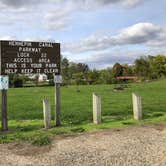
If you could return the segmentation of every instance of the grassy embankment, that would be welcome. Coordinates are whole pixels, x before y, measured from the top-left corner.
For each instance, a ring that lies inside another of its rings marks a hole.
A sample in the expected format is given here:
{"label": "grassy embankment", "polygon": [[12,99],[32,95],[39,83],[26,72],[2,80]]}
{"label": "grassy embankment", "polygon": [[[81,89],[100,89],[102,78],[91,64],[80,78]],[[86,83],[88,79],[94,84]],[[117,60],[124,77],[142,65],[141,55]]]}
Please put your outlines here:
{"label": "grassy embankment", "polygon": [[[8,94],[8,108],[9,128],[9,132],[5,133],[0,132],[0,143],[9,142],[16,140],[26,140],[31,142],[35,144],[46,144],[50,142],[51,137],[57,134],[72,134],[70,133],[89,131],[99,129],[113,128],[117,128],[126,126],[131,125],[139,125],[149,123],[153,123],[166,122],[166,80],[154,81],[156,82],[145,83],[129,84],[127,89],[123,91],[115,92],[113,91],[114,85],[102,85],[84,86],[80,86],[80,92],[77,92],[75,86],[61,87],[61,114],[62,126],[57,128],[53,128],[47,131],[43,129],[42,99],[47,96],[50,100],[52,112],[52,126],[54,126],[54,87],[30,88],[9,89]],[[95,92],[101,95],[102,101],[102,124],[98,125],[94,125],[92,122],[92,93]],[[139,122],[133,120],[132,110],[132,106],[131,93],[136,92],[142,97],[143,111],[143,120]]]}

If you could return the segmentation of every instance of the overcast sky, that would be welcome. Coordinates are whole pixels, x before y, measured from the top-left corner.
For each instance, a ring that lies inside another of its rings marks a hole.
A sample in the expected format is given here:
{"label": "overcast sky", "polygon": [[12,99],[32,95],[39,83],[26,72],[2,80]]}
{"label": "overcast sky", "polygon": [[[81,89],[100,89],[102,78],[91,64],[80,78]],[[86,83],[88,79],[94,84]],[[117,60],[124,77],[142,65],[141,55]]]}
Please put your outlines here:
{"label": "overcast sky", "polygon": [[166,0],[0,0],[0,40],[19,40],[42,41],[52,41],[61,43],[62,54],[72,61],[88,63],[93,68],[103,68],[111,66],[116,62],[132,64],[135,58],[144,55],[166,54]]}

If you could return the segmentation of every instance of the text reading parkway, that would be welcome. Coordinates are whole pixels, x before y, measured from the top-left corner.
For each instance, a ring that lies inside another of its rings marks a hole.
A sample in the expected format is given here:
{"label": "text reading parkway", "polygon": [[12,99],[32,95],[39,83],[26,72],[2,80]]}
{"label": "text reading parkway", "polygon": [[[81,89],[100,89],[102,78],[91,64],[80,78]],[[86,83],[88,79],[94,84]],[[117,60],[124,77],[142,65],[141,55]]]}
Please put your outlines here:
{"label": "text reading parkway", "polygon": [[34,42],[14,41],[0,41],[1,55],[1,62],[0,66],[1,74],[5,75],[18,73],[21,74],[44,73],[47,74],[53,73],[57,75],[61,74],[60,73],[60,44],[58,43],[38,42]]}

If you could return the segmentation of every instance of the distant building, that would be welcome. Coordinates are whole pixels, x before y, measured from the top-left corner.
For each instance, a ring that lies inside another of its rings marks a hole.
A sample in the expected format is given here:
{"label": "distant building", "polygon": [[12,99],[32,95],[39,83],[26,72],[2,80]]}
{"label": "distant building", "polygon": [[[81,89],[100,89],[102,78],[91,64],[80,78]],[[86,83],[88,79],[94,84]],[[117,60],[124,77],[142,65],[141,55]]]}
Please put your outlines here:
{"label": "distant building", "polygon": [[134,80],[138,79],[138,76],[117,76],[116,79],[123,80]]}
{"label": "distant building", "polygon": [[38,80],[38,82],[42,82],[47,81],[48,78],[46,74],[40,74]]}

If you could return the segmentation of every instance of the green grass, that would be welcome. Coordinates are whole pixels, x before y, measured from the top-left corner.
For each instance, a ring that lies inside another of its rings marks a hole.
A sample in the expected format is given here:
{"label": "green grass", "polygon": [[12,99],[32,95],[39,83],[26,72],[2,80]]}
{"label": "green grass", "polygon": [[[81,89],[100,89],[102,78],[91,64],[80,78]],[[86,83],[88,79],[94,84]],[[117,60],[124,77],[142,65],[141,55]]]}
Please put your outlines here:
{"label": "green grass", "polygon": [[[129,84],[128,88],[123,91],[115,92],[113,91],[114,85],[102,85],[84,86],[80,86],[80,92],[77,92],[77,88],[75,86],[61,87],[61,114],[62,126],[57,128],[53,128],[47,131],[43,129],[43,123],[42,100],[45,96],[50,100],[52,112],[52,124],[54,127],[54,87],[21,88],[8,90],[8,110],[9,128],[9,132],[5,133],[0,132],[0,143],[10,142],[16,140],[24,140],[32,142],[32,144],[41,145],[50,143],[50,139],[55,135],[62,134],[66,134],[79,133],[87,131],[102,129],[113,128],[117,128],[132,125],[139,125],[147,123],[153,123],[166,122],[166,80],[154,81],[156,82],[145,83]],[[102,97],[102,124],[98,125],[92,124],[92,93],[94,92],[98,93]],[[132,92],[138,93],[142,97],[143,113],[143,120],[139,122],[133,120],[132,107],[132,103],[131,96]]]}

